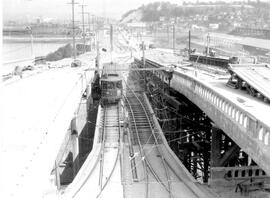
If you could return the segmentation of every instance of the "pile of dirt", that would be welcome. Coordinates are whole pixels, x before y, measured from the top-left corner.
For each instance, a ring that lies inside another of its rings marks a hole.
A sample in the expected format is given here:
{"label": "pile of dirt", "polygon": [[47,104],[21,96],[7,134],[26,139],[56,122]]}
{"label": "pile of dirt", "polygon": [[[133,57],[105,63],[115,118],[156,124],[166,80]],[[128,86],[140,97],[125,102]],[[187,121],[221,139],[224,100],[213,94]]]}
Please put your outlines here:
{"label": "pile of dirt", "polygon": [[50,53],[46,56],[46,61],[57,61],[62,59],[67,58],[72,56],[72,50],[73,52],[71,44],[68,44],[64,46],[59,48],[54,52]]}

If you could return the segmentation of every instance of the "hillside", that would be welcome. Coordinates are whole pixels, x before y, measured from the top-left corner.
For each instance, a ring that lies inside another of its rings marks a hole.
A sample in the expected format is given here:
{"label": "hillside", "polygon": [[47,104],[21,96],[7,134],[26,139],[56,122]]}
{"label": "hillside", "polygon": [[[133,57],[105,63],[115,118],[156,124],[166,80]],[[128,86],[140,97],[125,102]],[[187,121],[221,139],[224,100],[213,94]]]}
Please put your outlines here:
{"label": "hillside", "polygon": [[121,18],[120,22],[123,23],[137,22],[142,20],[142,11],[141,9],[137,9],[135,10],[131,10],[122,16],[122,20]]}
{"label": "hillside", "polygon": [[242,26],[256,28],[270,28],[270,3],[262,2],[238,2],[228,3],[221,1],[219,2],[211,3],[203,3],[197,4],[195,3],[179,5],[166,2],[156,2],[141,6],[137,9],[129,11],[122,16],[121,22],[132,22],[136,21],[147,22],[170,21],[174,21],[180,23],[186,23],[194,25],[204,26],[208,27],[210,23],[211,24],[219,24],[221,28],[226,29],[230,27]]}

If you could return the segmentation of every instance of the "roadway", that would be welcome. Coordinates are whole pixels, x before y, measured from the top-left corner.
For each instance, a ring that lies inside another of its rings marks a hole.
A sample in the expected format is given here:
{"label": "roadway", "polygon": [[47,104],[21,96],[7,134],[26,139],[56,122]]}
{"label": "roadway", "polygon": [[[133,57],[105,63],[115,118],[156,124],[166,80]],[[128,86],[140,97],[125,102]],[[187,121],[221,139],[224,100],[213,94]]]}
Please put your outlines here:
{"label": "roadway", "polygon": [[66,59],[52,63],[50,66],[55,68],[47,69],[38,69],[32,72],[23,74],[23,78],[15,77],[4,82],[2,89],[3,96],[2,98],[2,109],[1,114],[2,118],[1,135],[1,179],[3,190],[1,197],[40,197],[50,191],[55,189],[54,178],[50,174],[54,165],[54,160],[66,133],[71,120],[79,103],[83,92],[93,76],[94,71],[88,72],[83,71],[90,66],[94,66],[93,59],[96,53],[88,53],[79,57],[83,65],[82,67],[74,68],[70,68],[71,59]]}
{"label": "roadway", "polygon": [[[62,60],[49,63],[43,67],[30,71],[24,72],[22,78],[16,76],[3,82],[2,96],[2,109],[1,113],[3,125],[1,127],[1,154],[3,163],[1,165],[1,186],[5,186],[0,197],[29,197],[29,192],[31,192],[31,197],[54,196],[58,196],[55,184],[55,176],[51,175],[57,155],[66,134],[71,121],[74,117],[81,99],[83,93],[94,76],[94,70],[87,70],[95,67],[95,62],[96,52],[91,52],[79,56],[78,59],[82,61],[82,67],[72,68],[70,67],[72,59],[68,58]],[[106,53],[101,53],[102,61],[108,61],[112,58]],[[129,54],[124,54],[122,50],[121,60],[124,64],[129,58]],[[112,57],[119,56],[117,53],[113,53]]]}

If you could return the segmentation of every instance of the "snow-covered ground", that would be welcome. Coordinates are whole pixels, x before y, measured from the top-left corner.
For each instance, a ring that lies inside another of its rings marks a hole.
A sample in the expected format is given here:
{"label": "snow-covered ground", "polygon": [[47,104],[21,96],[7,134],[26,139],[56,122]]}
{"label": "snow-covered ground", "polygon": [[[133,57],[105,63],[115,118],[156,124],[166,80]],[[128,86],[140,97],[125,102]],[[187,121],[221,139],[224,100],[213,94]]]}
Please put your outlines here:
{"label": "snow-covered ground", "polygon": [[[31,71],[24,71],[21,77],[16,75],[2,83],[1,112],[1,119],[2,123],[1,128],[1,188],[1,197],[41,197],[46,194],[55,195],[55,190],[54,177],[50,176],[58,150],[65,135],[83,92],[87,85],[91,80],[94,74],[94,70],[87,70],[95,67],[95,62],[96,52],[90,52],[77,57],[82,63],[81,67],[70,67],[72,60],[70,57],[59,61],[51,62],[36,67]],[[107,37],[100,42],[101,62],[109,62],[118,57],[127,57],[122,61],[124,65],[126,58],[130,57],[130,52],[113,53],[103,52],[102,47],[108,48]]]}
{"label": "snow-covered ground", "polygon": [[2,191],[1,197],[42,197],[42,194],[54,187],[54,178],[50,178],[50,173],[52,170],[57,152],[76,109],[82,94],[88,83],[93,76],[94,71],[84,71],[90,67],[94,67],[94,61],[95,53],[88,53],[78,57],[83,62],[82,67],[70,68],[71,59],[65,59],[50,64],[51,69],[45,68],[41,68],[22,75],[24,77],[6,81],[2,88],[2,108],[1,112],[2,116],[1,143],[1,186],[4,187]]}

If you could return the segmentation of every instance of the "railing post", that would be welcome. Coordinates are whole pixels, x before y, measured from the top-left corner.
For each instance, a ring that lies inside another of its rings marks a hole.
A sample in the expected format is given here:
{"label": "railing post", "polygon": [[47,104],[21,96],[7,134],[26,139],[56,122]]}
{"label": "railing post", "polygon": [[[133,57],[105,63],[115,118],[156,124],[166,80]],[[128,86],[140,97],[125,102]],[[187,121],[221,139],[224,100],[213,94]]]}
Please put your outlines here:
{"label": "railing post", "polygon": [[55,159],[55,183],[57,187],[57,190],[60,190],[60,175],[58,169],[57,161]]}

